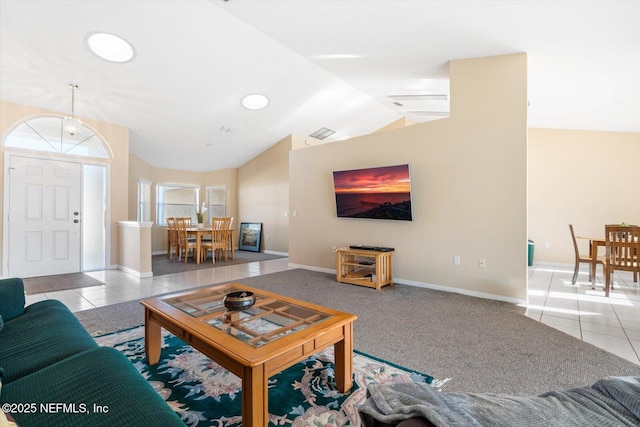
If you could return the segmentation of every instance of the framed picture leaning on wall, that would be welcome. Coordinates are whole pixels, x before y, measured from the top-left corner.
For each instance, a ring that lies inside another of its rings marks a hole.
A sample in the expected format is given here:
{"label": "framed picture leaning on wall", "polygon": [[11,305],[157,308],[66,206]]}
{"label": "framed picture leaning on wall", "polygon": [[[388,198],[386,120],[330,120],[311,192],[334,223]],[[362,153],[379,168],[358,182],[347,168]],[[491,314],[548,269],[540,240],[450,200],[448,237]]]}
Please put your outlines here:
{"label": "framed picture leaning on wall", "polygon": [[260,252],[260,241],[261,235],[262,223],[252,223],[242,222],[240,226],[239,237],[239,249],[249,251]]}

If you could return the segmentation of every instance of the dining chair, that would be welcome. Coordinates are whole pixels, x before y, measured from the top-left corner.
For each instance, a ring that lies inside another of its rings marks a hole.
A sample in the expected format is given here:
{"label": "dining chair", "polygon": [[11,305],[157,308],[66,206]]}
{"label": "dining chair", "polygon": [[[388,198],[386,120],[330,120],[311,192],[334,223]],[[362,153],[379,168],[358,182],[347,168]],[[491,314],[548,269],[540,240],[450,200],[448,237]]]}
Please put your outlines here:
{"label": "dining chair", "polygon": [[[233,217],[211,217],[211,230],[226,230],[231,228],[232,220],[233,222]],[[210,241],[211,239],[208,235],[202,238],[203,241]]]}
{"label": "dining chair", "polygon": [[[202,241],[206,247],[203,255],[206,257],[210,248],[212,251],[213,262],[215,262],[216,255],[216,251],[225,253],[223,254],[226,262],[231,249],[229,246],[231,241],[230,235],[231,231],[231,225],[233,221],[233,217],[211,217],[211,225],[212,233],[211,238]],[[223,247],[220,239],[226,238],[226,243]],[[215,233],[219,231],[225,231],[225,233]],[[213,245],[216,247],[212,249]]]}
{"label": "dining chair", "polygon": [[172,217],[167,218],[168,234],[168,256],[171,261],[175,254],[177,257],[179,249],[178,245],[176,223],[176,218]]}
{"label": "dining chair", "polygon": [[[572,224],[569,224],[570,233],[572,238],[575,255],[575,260],[574,273],[572,279],[572,285],[575,285],[578,277],[580,265],[581,263],[585,263],[589,265],[589,279],[592,284],[592,289],[595,289],[596,270],[593,267],[593,260],[591,254],[587,255],[582,255],[579,250],[577,242]],[[604,265],[605,257],[599,256],[596,260],[596,265],[598,264],[602,265],[604,271]]]}
{"label": "dining chair", "polygon": [[636,281],[638,273],[640,273],[640,226],[625,226],[614,224],[616,225],[605,225],[605,240],[606,244],[605,267],[605,296],[609,297],[609,289],[613,290],[613,286],[612,275],[615,270],[634,272],[634,281]]}
{"label": "dining chair", "polygon": [[233,217],[212,217],[211,219],[212,229],[215,230],[228,230],[231,228],[232,220],[233,222]]}
{"label": "dining chair", "polygon": [[187,262],[190,250],[192,252],[194,259],[202,254],[196,254],[197,247],[197,243],[195,238],[190,238],[189,235],[188,228],[190,223],[191,222],[184,218],[176,218],[175,221],[176,227],[176,231],[178,246],[178,261],[180,261],[183,253],[185,257],[185,263]]}
{"label": "dining chair", "polygon": [[211,250],[212,254],[212,263],[216,264],[215,263],[216,257],[216,251],[220,250],[224,256],[225,263],[228,259],[228,251],[229,233],[232,231],[228,229],[213,229],[212,227],[211,240],[201,241],[202,254],[205,259],[208,254],[208,251]]}
{"label": "dining chair", "polygon": [[[633,281],[637,283],[638,282],[638,278],[640,274],[640,272],[633,272]],[[629,225],[632,227],[637,227],[637,225]]]}

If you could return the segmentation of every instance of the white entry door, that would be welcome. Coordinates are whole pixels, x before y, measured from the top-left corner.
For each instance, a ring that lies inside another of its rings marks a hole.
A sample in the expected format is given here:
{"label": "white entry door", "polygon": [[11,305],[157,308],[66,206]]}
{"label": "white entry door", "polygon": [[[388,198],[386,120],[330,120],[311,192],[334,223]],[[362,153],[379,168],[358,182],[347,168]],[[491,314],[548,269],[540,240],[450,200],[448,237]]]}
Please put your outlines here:
{"label": "white entry door", "polygon": [[11,156],[9,171],[9,244],[8,261],[9,277],[27,277],[80,272],[81,236],[80,212],[81,204],[81,164],[61,161]]}

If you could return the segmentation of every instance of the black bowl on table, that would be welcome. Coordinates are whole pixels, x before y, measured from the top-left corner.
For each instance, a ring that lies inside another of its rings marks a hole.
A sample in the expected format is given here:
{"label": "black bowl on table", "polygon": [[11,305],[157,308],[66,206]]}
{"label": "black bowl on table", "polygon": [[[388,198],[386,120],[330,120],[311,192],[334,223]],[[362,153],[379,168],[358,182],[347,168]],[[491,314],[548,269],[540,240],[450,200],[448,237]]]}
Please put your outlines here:
{"label": "black bowl on table", "polygon": [[236,292],[232,292],[226,295],[223,300],[225,307],[230,311],[240,311],[249,308],[253,306],[256,300],[255,296],[252,292],[246,291],[238,291]]}

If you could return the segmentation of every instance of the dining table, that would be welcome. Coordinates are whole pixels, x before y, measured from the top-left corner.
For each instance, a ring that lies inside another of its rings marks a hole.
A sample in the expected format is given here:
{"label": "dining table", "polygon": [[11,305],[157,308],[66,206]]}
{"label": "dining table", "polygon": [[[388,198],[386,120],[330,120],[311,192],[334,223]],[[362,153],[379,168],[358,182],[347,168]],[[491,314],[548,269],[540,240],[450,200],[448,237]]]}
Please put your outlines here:
{"label": "dining table", "polygon": [[[576,239],[587,240],[589,241],[589,254],[591,258],[591,277],[595,277],[597,263],[598,253],[598,248],[601,246],[606,248],[606,237],[580,236],[576,236]],[[638,282],[638,273],[634,272],[633,279],[634,282]],[[606,261],[605,263],[605,270],[606,268]]]}
{"label": "dining table", "polygon": [[[196,253],[199,254],[201,250],[201,244],[203,236],[209,236],[212,234],[212,230],[211,226],[205,226],[201,227],[195,226],[189,226],[187,229],[188,234],[196,239]],[[227,251],[231,253],[231,259],[234,260],[235,258],[235,254],[233,250],[233,241],[234,229],[231,229],[231,233],[229,233],[229,238]],[[200,256],[195,256],[196,264],[200,264]],[[168,247],[168,256],[170,256],[171,247]],[[168,228],[167,230],[168,234],[170,231]],[[216,256],[213,253],[212,256]]]}

